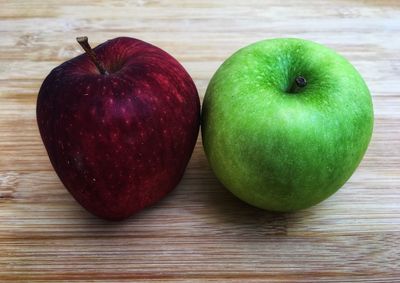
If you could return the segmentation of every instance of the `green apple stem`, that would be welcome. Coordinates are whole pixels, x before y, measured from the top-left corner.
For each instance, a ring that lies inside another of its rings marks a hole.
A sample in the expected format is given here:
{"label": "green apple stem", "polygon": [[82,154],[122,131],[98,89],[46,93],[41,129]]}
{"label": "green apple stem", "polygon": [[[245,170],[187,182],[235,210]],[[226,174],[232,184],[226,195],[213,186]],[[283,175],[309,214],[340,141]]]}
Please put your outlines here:
{"label": "green apple stem", "polygon": [[108,73],[104,66],[98,59],[95,53],[88,42],[88,37],[86,36],[82,36],[84,37],[77,37],[76,39],[78,43],[79,43],[86,53],[90,58],[97,68],[102,75],[108,75]]}
{"label": "green apple stem", "polygon": [[307,80],[302,76],[297,76],[295,79],[295,80],[290,89],[290,93],[296,93],[300,91],[302,89],[307,85]]}

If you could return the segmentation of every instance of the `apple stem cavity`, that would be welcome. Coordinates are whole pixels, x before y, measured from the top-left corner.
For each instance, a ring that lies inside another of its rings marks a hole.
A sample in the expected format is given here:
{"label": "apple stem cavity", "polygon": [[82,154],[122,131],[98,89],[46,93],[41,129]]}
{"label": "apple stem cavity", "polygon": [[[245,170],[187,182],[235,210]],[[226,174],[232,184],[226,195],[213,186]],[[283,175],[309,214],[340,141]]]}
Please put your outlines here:
{"label": "apple stem cavity", "polygon": [[88,37],[87,36],[83,36],[81,37],[77,37],[76,39],[77,41],[84,50],[91,60],[95,65],[100,73],[100,74],[104,75],[108,75],[109,74],[103,65],[98,59],[95,53],[91,47],[88,41]]}
{"label": "apple stem cavity", "polygon": [[291,87],[289,91],[291,93],[296,93],[298,92],[306,86],[307,86],[307,80],[302,76],[297,76],[294,81],[294,82]]}
{"label": "apple stem cavity", "polygon": [[305,78],[301,76],[297,76],[299,77],[296,77],[295,82],[298,87],[302,88],[306,86],[307,84],[307,82]]}

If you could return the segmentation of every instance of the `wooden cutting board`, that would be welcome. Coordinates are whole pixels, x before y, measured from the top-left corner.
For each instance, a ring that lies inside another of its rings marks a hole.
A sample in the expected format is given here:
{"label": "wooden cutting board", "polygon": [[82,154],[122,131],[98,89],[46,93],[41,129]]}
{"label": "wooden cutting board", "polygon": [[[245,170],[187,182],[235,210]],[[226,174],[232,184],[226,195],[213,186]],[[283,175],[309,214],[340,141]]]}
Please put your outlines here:
{"label": "wooden cutting board", "polygon": [[[208,280],[245,282],[256,281],[303,282],[400,282],[400,2],[396,0],[388,1],[255,1],[121,1],[0,1],[0,282],[104,282],[172,281],[203,282]],[[299,37],[314,40],[333,48],[347,57],[362,73],[372,92],[376,117],[373,139],[361,166],[343,188],[330,199],[310,209],[292,214],[271,214],[249,206],[235,198],[220,185],[209,168],[199,140],[183,180],[173,193],[156,205],[122,223],[109,223],[95,218],[83,210],[65,190],[53,170],[40,139],[35,119],[35,106],[37,94],[42,81],[52,68],[82,52],[74,38],[83,35],[88,35],[93,46],[121,35],[141,38],[165,49],[181,61],[195,80],[202,98],[209,79],[224,59],[240,47],[261,39],[276,37]]]}

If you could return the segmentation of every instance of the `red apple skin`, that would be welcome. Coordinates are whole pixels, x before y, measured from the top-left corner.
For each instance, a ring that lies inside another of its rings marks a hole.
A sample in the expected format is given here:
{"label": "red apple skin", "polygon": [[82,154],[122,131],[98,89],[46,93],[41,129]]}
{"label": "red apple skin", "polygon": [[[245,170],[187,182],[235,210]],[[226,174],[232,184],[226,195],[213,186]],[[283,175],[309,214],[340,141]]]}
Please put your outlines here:
{"label": "red apple skin", "polygon": [[37,120],[40,133],[52,164],[61,181],[76,200],[90,212],[101,218],[112,220],[121,220],[155,203],[176,187],[182,177],[194,148],[198,135],[200,120],[200,103],[198,94],[193,80],[177,60],[164,51],[148,43],[133,38],[121,37],[106,42],[93,49],[97,57],[104,65],[109,74],[102,75],[87,55],[83,54],[68,61],[53,69],[42,84],[37,101]]}

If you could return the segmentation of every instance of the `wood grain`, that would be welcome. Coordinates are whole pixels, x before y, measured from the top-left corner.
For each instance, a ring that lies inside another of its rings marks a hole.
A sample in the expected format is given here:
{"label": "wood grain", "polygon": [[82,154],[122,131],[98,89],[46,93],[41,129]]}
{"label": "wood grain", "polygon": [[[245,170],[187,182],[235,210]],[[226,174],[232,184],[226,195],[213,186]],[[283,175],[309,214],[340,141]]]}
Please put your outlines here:
{"label": "wood grain", "polygon": [[[400,282],[400,95],[399,90],[400,64],[400,1],[316,1],[150,1],[10,1],[0,0],[0,282],[104,282],[177,281],[196,282],[212,281],[335,282]],[[254,41],[275,37],[302,37],[328,45],[346,56],[364,76],[373,94],[376,119],[373,139],[361,166],[343,188],[330,199],[310,209],[292,214],[271,214],[251,207],[236,199],[217,182],[208,165],[199,140],[184,178],[176,190],[158,204],[122,223],[108,223],[95,218],[83,210],[64,189],[51,167],[38,133],[35,118],[35,107],[37,92],[43,79],[53,67],[81,53],[80,47],[75,43],[75,36],[88,35],[93,45],[121,35],[137,37],[157,45],[171,53],[182,62],[194,79],[202,98],[209,79],[224,59],[237,49]]]}

